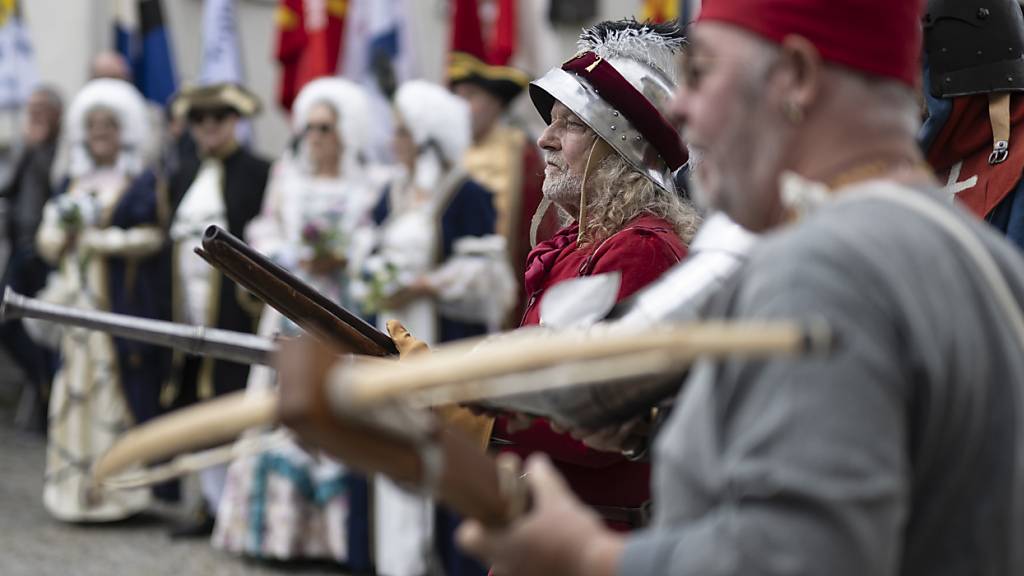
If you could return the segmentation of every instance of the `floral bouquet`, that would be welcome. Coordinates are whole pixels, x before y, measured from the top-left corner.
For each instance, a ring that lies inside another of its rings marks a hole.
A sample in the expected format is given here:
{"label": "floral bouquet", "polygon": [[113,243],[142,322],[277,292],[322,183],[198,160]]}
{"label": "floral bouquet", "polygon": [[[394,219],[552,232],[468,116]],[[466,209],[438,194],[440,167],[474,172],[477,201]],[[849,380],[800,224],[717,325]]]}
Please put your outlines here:
{"label": "floral bouquet", "polygon": [[78,198],[67,193],[56,198],[56,208],[60,225],[64,229],[70,231],[76,231],[95,224],[99,211],[95,201],[92,197]]}
{"label": "floral bouquet", "polygon": [[328,258],[342,260],[346,258],[348,239],[342,230],[341,213],[337,211],[331,210],[319,216],[314,216],[308,219],[301,233],[302,241],[311,250],[313,259]]}
{"label": "floral bouquet", "polygon": [[364,265],[362,276],[362,289],[354,295],[363,301],[363,308],[367,313],[376,314],[382,310],[385,302],[414,280],[415,276],[397,261],[378,254],[369,258]]}

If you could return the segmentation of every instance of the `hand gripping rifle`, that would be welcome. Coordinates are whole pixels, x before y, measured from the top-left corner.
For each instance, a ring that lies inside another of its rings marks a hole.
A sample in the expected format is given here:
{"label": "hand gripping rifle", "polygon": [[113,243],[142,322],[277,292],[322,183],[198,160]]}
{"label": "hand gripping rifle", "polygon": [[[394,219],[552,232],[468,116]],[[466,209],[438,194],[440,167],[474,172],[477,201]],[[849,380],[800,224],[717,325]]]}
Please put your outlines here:
{"label": "hand gripping rifle", "polygon": [[281,391],[228,395],[157,419],[128,432],[93,465],[92,476],[95,488],[128,467],[147,464],[195,448],[229,440],[248,427],[279,422],[292,429],[305,442],[323,450],[359,471],[386,475],[397,482],[436,497],[463,515],[477,519],[490,527],[501,527],[527,509],[529,498],[516,470],[499,464],[458,431],[443,424],[427,407],[485,399],[544,389],[536,374],[555,369],[564,373],[557,386],[591,385],[606,373],[617,382],[632,375],[646,376],[675,370],[699,357],[768,357],[828,352],[832,345],[831,331],[826,326],[783,323],[699,323],[639,332],[598,335],[570,332],[539,339],[528,336],[466,355],[466,345],[441,346],[432,353],[393,363],[355,357],[338,358],[332,348],[311,338],[283,342],[277,361]]}
{"label": "hand gripping rifle", "polygon": [[337,351],[372,356],[384,357],[398,355],[398,350],[390,338],[360,318],[329,299],[294,275],[251,248],[244,242],[219,226],[211,225],[205,231],[201,248],[196,248],[196,253],[211,265],[319,340],[332,344]]}

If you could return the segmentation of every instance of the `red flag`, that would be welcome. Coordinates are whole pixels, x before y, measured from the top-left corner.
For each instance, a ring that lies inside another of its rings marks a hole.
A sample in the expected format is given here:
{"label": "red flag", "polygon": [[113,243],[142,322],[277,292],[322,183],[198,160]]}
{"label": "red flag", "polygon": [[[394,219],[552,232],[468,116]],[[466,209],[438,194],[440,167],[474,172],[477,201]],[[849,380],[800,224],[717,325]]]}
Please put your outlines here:
{"label": "red flag", "polygon": [[347,4],[346,0],[280,0],[276,16],[278,35],[276,57],[281,66],[281,75],[279,87],[279,102],[283,108],[290,110],[295,97],[304,85],[314,79],[325,76],[333,76],[336,72],[343,45],[344,20]]}
{"label": "red flag", "polygon": [[[503,66],[508,65],[516,49],[517,30],[516,25],[516,0],[455,0],[452,13],[451,51],[469,53],[487,64]],[[481,19],[481,4],[494,15],[492,19]]]}

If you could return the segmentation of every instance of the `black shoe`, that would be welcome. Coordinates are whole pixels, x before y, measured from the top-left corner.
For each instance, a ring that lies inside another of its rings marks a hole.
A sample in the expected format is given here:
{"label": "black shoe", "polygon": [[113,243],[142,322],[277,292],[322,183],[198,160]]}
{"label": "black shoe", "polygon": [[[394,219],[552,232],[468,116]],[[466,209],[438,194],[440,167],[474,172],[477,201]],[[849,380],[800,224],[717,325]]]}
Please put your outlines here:
{"label": "black shoe", "polygon": [[175,524],[169,532],[170,539],[181,539],[207,537],[212,534],[214,527],[214,518],[204,507],[190,519]]}

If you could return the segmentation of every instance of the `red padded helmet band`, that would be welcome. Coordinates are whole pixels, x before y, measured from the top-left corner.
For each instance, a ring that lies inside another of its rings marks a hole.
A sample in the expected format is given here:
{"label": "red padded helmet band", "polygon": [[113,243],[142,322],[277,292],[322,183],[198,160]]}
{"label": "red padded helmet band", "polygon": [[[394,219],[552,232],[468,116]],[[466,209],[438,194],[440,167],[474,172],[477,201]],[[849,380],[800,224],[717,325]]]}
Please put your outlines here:
{"label": "red padded helmet band", "polygon": [[676,170],[686,163],[687,157],[678,133],[649,100],[622,76],[614,66],[594,53],[589,51],[578,55],[563,64],[562,69],[587,80],[604,100],[625,116],[633,125],[652,145],[671,170]]}

